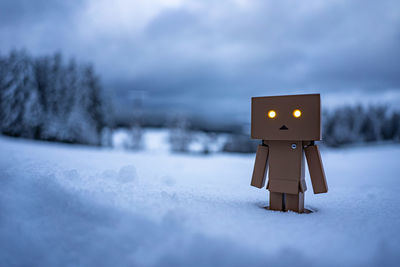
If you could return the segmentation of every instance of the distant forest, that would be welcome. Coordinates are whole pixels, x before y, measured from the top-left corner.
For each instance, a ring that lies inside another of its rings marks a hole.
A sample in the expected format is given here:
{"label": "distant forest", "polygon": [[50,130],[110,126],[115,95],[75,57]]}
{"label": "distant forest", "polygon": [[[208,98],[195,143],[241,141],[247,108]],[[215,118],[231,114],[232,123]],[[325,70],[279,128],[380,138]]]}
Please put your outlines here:
{"label": "distant forest", "polygon": [[[359,105],[357,106],[348,106],[340,107],[330,110],[324,110],[322,117],[322,144],[331,147],[339,147],[352,144],[356,144],[387,141],[388,142],[400,142],[400,112],[389,108],[385,106],[370,106],[364,107]],[[225,145],[223,150],[227,152],[232,152],[251,153],[256,151],[256,148],[260,141],[250,140],[248,134],[234,134]]]}
{"label": "distant forest", "polygon": [[348,106],[337,108],[331,111],[325,110],[323,114],[323,139],[326,145],[335,147],[354,143],[358,143],[382,141],[391,141],[400,142],[400,112],[397,110],[392,110],[385,106],[381,105],[382,106],[369,106],[365,107],[361,106]]}
{"label": "distant forest", "polygon": [[79,64],[72,59],[68,63],[64,62],[60,52],[51,56],[33,57],[24,51],[13,51],[7,56],[0,56],[0,129],[3,134],[13,136],[45,140],[96,145],[100,144],[100,133],[106,122],[106,106],[103,98],[99,79],[95,73],[92,66]]}
{"label": "distant forest", "polygon": [[[6,55],[0,55],[0,132],[5,135],[35,139],[73,143],[96,145],[101,145],[104,131],[109,125],[115,125],[111,104],[104,96],[99,78],[90,64],[81,64],[72,59],[66,62],[60,53],[49,56],[34,57],[23,50],[15,50]],[[337,147],[349,144],[382,141],[389,141],[400,142],[400,112],[383,106],[347,106],[323,111],[323,142],[328,146]],[[232,125],[232,129],[226,129],[232,136],[225,145],[223,150],[227,152],[254,152],[258,142],[251,140],[248,134],[238,132],[242,125]],[[195,131],[214,131],[210,125],[187,118],[189,122],[182,133],[187,133]],[[188,137],[184,134],[180,134],[171,139],[175,146],[180,147],[180,137],[183,144],[187,144]],[[146,121],[146,114],[142,114],[143,117],[141,121]],[[106,129],[108,134],[110,136],[110,129]]]}

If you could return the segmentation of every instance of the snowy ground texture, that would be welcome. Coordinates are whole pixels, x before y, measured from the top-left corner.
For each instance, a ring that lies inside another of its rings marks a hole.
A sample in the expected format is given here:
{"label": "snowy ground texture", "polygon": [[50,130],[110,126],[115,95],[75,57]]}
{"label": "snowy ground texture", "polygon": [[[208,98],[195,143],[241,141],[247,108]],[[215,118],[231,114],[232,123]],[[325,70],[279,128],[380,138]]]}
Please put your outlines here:
{"label": "snowy ground texture", "polygon": [[268,193],[249,186],[253,165],[254,155],[172,155],[165,151],[159,152],[155,149],[138,153],[37,142],[0,137],[0,266],[322,266],[400,266],[400,146],[388,145],[322,151],[329,187],[329,194],[313,195],[310,182],[307,176],[306,207],[317,211],[311,214],[282,213],[262,209],[267,205]]}

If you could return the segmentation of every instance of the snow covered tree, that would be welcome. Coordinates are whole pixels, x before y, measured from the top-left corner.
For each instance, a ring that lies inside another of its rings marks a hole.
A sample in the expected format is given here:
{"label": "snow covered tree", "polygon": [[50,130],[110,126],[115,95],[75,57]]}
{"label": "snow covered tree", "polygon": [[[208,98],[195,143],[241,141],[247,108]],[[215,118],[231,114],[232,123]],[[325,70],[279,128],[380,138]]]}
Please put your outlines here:
{"label": "snow covered tree", "polygon": [[360,129],[360,135],[365,142],[369,142],[381,140],[381,129],[383,121],[385,118],[385,109],[381,107],[369,107],[365,113],[364,112],[364,116]]}
{"label": "snow covered tree", "polygon": [[2,78],[0,84],[0,93],[1,105],[0,122],[2,132],[14,136],[32,137],[34,130],[40,124],[37,117],[41,115],[41,109],[35,102],[37,99],[37,92],[34,83],[34,75],[31,61],[26,52],[22,51],[20,52],[12,51],[9,56],[1,60],[1,73]]}
{"label": "snow covered tree", "polygon": [[252,153],[256,152],[257,148],[257,145],[261,142],[258,140],[251,140],[248,135],[242,134],[231,134],[224,145],[222,149],[222,151],[226,152],[243,153]]}
{"label": "snow covered tree", "polygon": [[350,107],[344,107],[336,109],[332,112],[324,112],[324,132],[323,136],[324,140],[328,145],[335,146],[356,142],[358,141],[359,135],[360,120],[359,116],[362,116],[363,111],[361,107],[352,108]]}
{"label": "snow covered tree", "polygon": [[77,65],[72,59],[69,64],[65,64],[61,54],[57,53],[51,57],[47,56],[37,58],[33,58],[23,51],[12,51],[8,57],[0,57],[0,129],[3,134],[39,139],[88,144],[101,144],[101,132],[106,123],[105,118],[104,100],[99,80],[91,65]]}
{"label": "snow covered tree", "polygon": [[183,116],[177,116],[173,121],[171,124],[169,136],[169,141],[171,146],[171,150],[175,152],[189,152],[189,146],[192,141],[192,137],[191,133],[189,129],[189,121]]}
{"label": "snow covered tree", "polygon": [[382,124],[381,134],[384,141],[385,140],[389,140],[400,141],[400,114],[397,112],[393,112],[393,113],[387,116],[386,117]]}

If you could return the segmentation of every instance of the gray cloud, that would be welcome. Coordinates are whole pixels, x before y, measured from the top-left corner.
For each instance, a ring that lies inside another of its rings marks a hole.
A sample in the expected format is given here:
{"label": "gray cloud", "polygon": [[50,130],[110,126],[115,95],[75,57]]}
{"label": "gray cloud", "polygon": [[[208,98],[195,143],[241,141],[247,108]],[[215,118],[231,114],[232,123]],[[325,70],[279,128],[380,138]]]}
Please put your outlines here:
{"label": "gray cloud", "polygon": [[320,92],[328,96],[349,91],[371,94],[378,92],[398,91],[400,87],[400,5],[397,0],[381,1],[252,1],[250,5],[243,1],[200,1],[171,2],[169,6],[156,1],[145,6],[139,1],[118,0],[111,6],[105,1],[88,1],[77,4],[67,4],[71,1],[2,1],[0,8],[7,16],[1,18],[0,35],[8,37],[0,45],[3,52],[13,47],[25,47],[33,53],[44,53],[59,50],[85,61],[92,61],[100,73],[107,88],[122,97],[128,89],[146,90],[148,106],[188,110],[195,112],[209,114],[218,110],[220,114],[244,117],[248,115],[249,97],[257,95]]}

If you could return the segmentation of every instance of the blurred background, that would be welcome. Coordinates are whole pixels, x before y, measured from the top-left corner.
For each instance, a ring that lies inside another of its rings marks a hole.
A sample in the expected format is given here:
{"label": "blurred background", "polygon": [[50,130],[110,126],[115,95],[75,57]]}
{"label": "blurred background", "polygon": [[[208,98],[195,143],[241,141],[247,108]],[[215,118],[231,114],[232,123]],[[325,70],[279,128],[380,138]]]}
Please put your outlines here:
{"label": "blurred background", "polygon": [[0,130],[3,135],[42,140],[84,144],[131,150],[142,150],[154,148],[187,153],[254,152],[257,142],[250,141],[250,97],[287,94],[321,93],[323,112],[323,145],[336,147],[375,142],[400,142],[400,134],[400,10],[398,1],[306,1],[256,1],[234,0],[214,1],[168,0],[138,1],[118,0],[112,1],[96,0],[67,1],[57,0],[1,0],[0,5]]}

